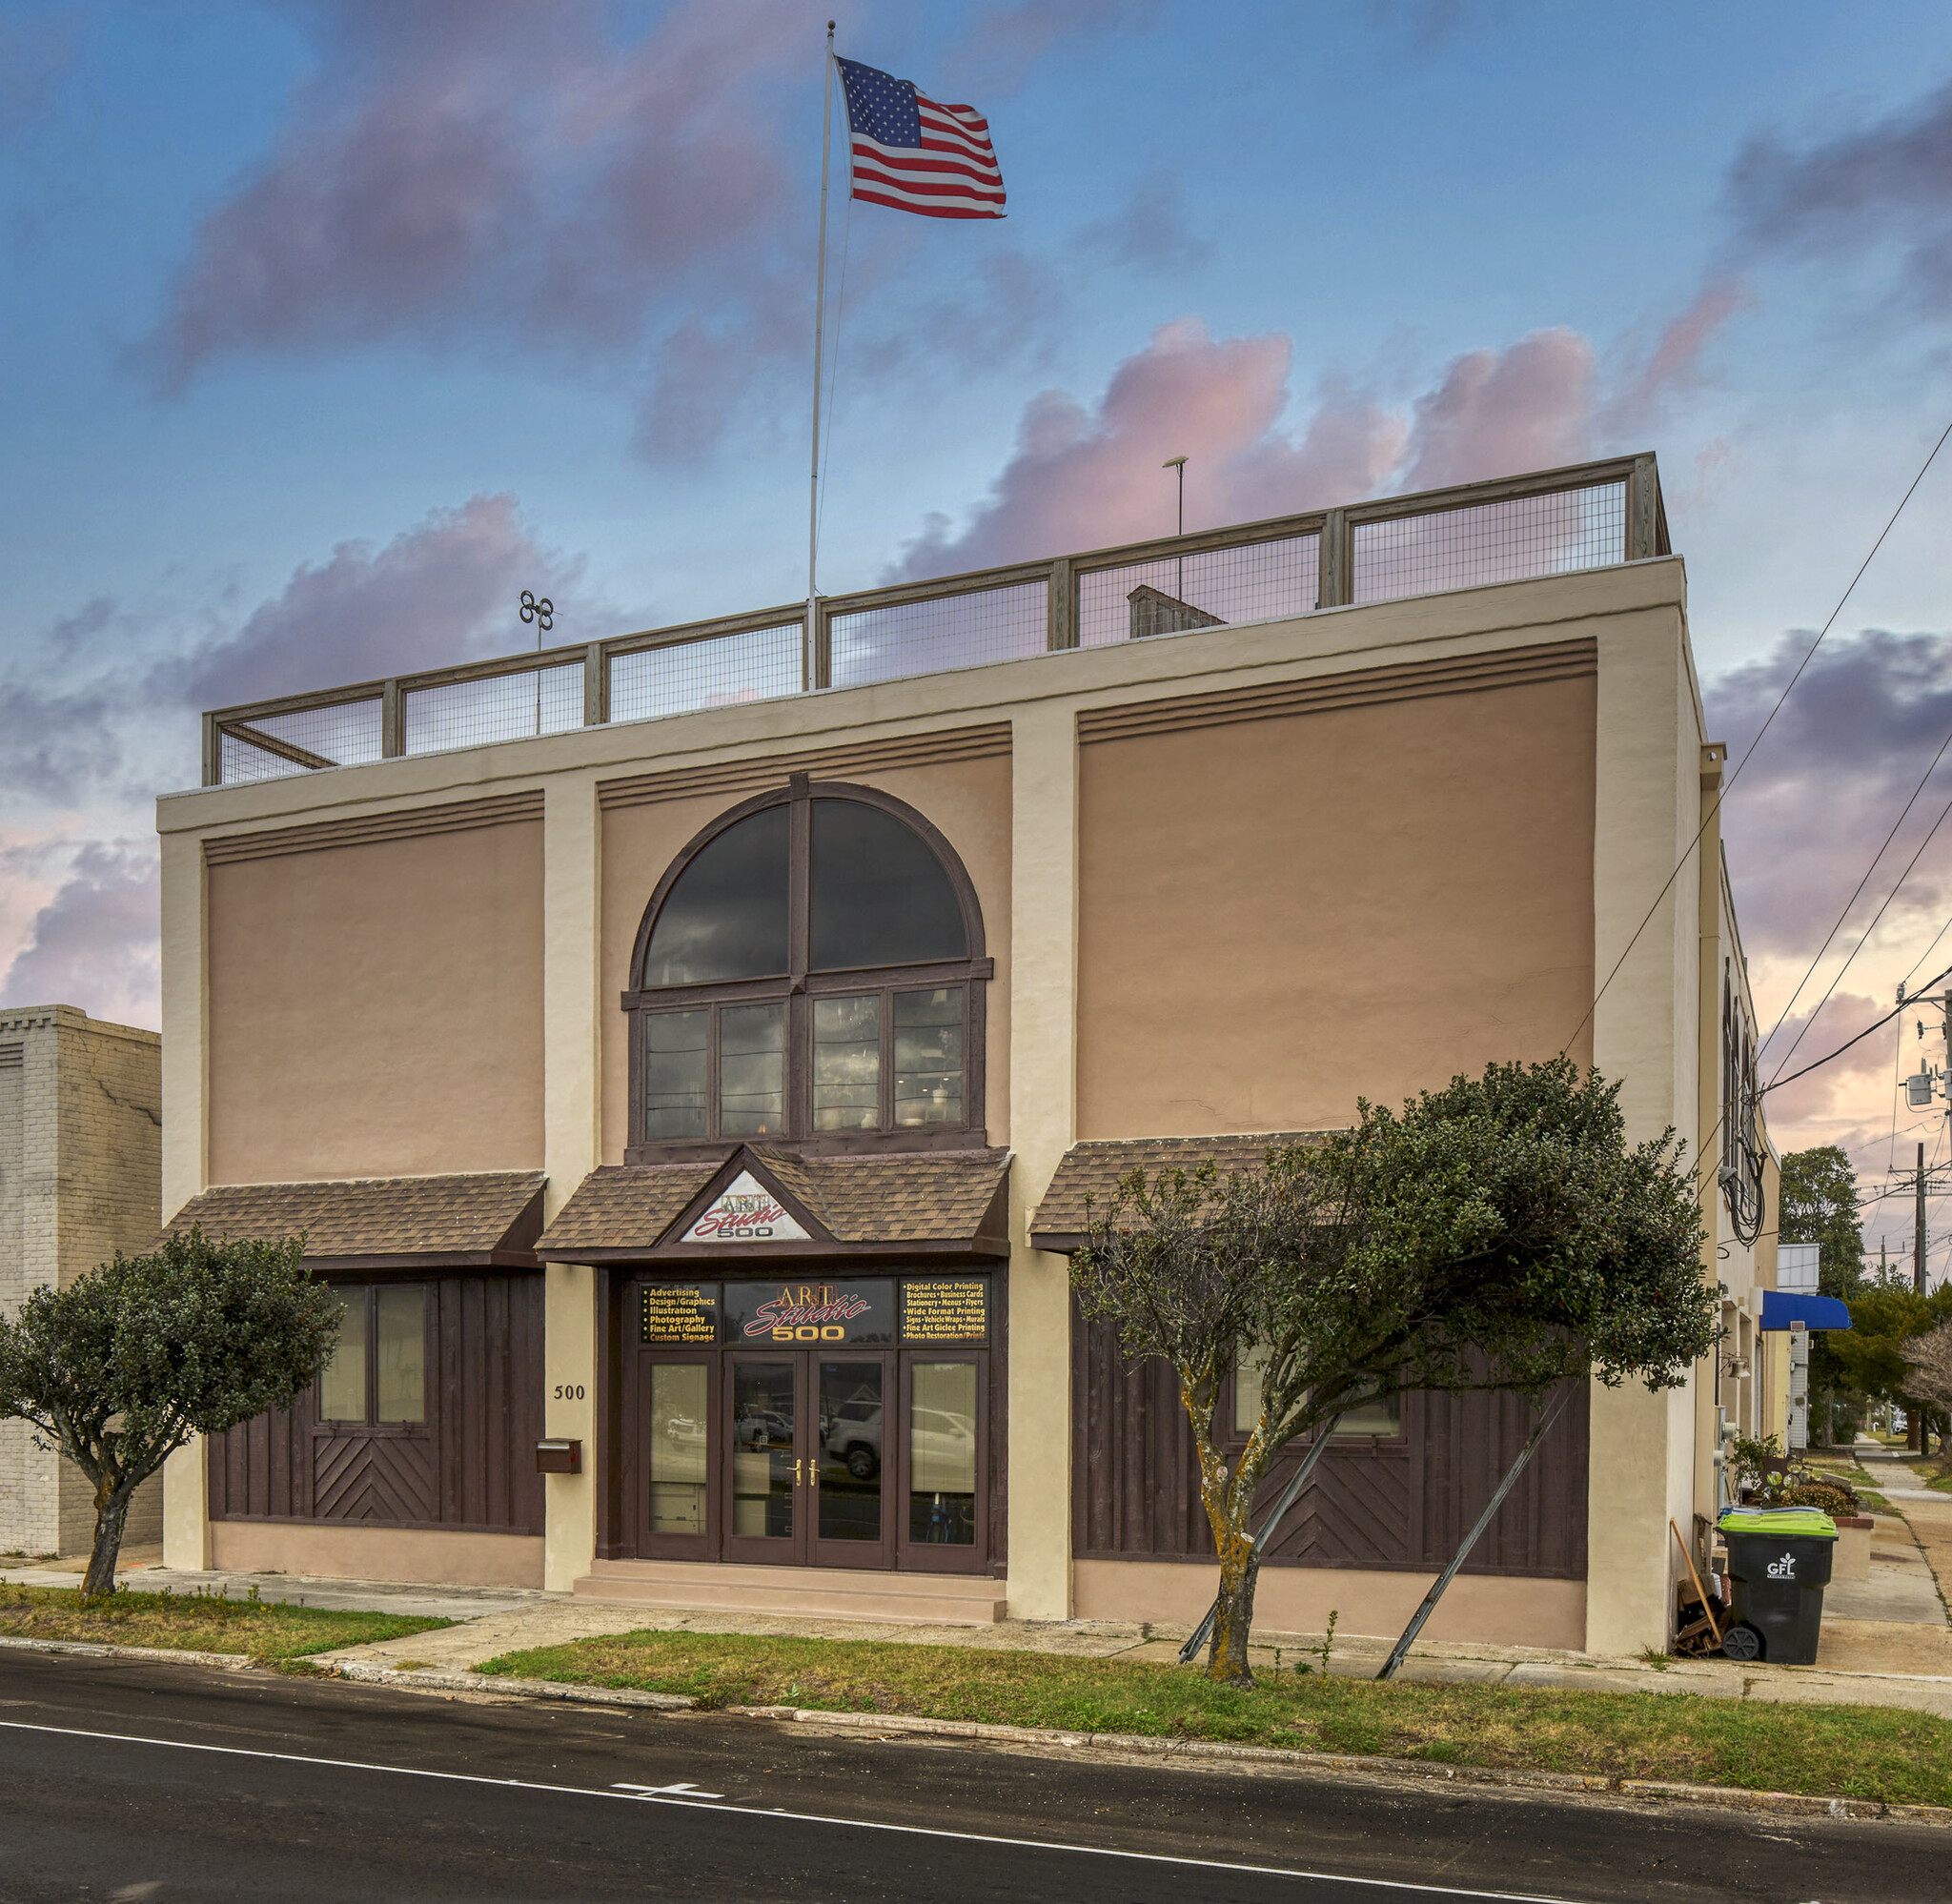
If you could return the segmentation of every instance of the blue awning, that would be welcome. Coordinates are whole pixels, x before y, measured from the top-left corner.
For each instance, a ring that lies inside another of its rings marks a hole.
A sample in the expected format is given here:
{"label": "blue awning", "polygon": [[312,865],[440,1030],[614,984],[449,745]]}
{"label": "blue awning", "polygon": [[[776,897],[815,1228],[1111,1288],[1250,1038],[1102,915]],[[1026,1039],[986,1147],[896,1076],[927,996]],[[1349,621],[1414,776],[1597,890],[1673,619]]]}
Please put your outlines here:
{"label": "blue awning", "polygon": [[1847,1305],[1840,1300],[1801,1292],[1764,1291],[1761,1328],[1765,1331],[1787,1331],[1798,1322],[1810,1330],[1848,1329],[1852,1327]]}

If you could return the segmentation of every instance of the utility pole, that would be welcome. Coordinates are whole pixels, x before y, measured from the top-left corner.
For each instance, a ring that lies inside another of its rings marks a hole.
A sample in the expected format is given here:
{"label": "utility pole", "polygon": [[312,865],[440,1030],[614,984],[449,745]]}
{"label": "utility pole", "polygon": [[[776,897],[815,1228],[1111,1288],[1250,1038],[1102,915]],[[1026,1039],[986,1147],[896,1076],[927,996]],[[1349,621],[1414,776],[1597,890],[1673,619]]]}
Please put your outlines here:
{"label": "utility pole", "polygon": [[1917,1294],[1925,1294],[1926,1282],[1925,1153],[1925,1145],[1920,1141],[1917,1147],[1917,1167],[1915,1185],[1915,1231],[1914,1282]]}

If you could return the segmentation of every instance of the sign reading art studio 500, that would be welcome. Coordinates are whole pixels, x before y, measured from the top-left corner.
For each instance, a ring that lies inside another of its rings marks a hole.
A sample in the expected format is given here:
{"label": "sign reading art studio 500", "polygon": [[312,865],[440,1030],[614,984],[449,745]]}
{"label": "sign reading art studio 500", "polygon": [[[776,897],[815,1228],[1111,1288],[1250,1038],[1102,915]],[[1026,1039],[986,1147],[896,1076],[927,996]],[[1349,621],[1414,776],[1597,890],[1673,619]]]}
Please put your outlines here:
{"label": "sign reading art studio 500", "polygon": [[726,1340],[734,1343],[795,1345],[892,1343],[894,1339],[893,1282],[872,1279],[847,1282],[802,1282],[731,1283],[724,1286],[723,1318]]}
{"label": "sign reading art studio 500", "polygon": [[808,1233],[749,1172],[742,1172],[684,1233],[683,1242],[720,1244],[811,1240]]}

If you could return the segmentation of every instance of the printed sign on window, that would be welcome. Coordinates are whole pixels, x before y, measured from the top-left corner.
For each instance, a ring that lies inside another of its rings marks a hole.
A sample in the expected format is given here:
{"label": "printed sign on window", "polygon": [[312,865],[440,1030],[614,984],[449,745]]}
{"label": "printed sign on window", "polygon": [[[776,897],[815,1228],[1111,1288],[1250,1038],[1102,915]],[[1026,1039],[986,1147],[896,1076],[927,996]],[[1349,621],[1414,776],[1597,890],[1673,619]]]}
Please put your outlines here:
{"label": "printed sign on window", "polygon": [[723,1316],[725,1341],[747,1346],[892,1343],[894,1339],[894,1305],[892,1281],[875,1279],[851,1282],[729,1283],[724,1286]]}
{"label": "printed sign on window", "polygon": [[986,1340],[988,1280],[972,1278],[903,1282],[902,1288],[902,1330],[905,1341],[934,1344],[981,1343]]}
{"label": "printed sign on window", "polygon": [[809,1233],[797,1223],[773,1195],[762,1187],[749,1171],[742,1171],[713,1204],[685,1231],[681,1241],[694,1243],[725,1244],[810,1240]]}
{"label": "printed sign on window", "polygon": [[648,1284],[642,1289],[640,1340],[646,1344],[672,1345],[711,1345],[718,1339],[718,1286]]}

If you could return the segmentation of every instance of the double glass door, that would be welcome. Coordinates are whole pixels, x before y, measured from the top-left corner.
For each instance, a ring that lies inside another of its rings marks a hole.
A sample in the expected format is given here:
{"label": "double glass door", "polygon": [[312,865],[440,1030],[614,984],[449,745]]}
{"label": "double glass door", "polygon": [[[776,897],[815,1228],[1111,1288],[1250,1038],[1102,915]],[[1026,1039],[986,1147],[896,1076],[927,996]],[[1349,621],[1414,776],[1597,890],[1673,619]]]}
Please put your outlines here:
{"label": "double glass door", "polygon": [[716,1354],[645,1356],[640,1376],[644,1435],[640,1550],[650,1556],[829,1567],[977,1570],[986,1561],[981,1357],[835,1345],[830,1348],[742,1348]]}
{"label": "double glass door", "polygon": [[722,1550],[727,1560],[864,1567],[891,1566],[894,1543],[889,1448],[884,1447],[884,1423],[894,1414],[893,1356],[884,1351],[837,1350],[731,1354],[724,1359],[723,1385],[729,1470]]}

